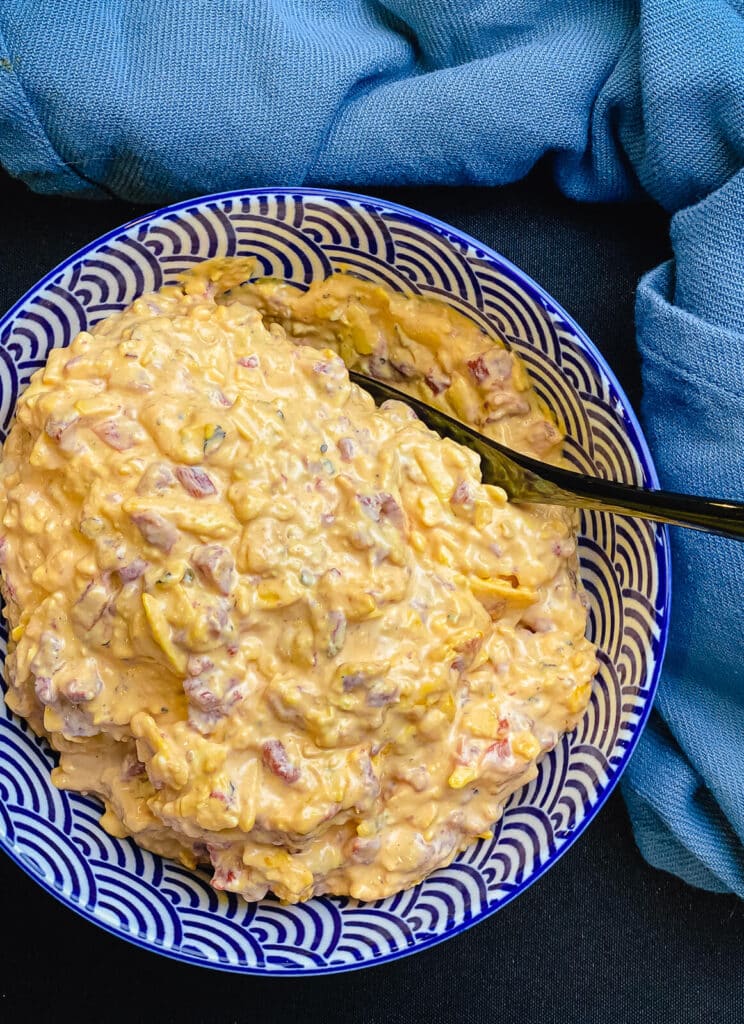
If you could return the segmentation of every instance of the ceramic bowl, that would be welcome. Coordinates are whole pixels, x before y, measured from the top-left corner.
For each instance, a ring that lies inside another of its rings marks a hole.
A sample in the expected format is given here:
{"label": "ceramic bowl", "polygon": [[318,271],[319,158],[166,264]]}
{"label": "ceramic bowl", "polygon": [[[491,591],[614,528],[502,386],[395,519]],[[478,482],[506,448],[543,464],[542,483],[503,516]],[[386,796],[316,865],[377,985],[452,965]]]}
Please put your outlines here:
{"label": "ceramic bowl", "polygon": [[[667,531],[650,523],[591,512],[582,516],[579,547],[582,577],[589,601],[589,635],[599,648],[600,669],[589,708],[579,727],[542,761],[537,779],[512,798],[491,839],[473,846],[411,890],[369,905],[341,898],[321,898],[293,907],[269,899],[254,905],[210,888],[207,877],[108,836],[99,825],[100,804],[81,795],[57,791],[49,781],[55,755],[27,727],[0,704],[0,846],[41,886],[83,917],[138,945],[185,962],[237,972],[296,976],[341,971],[392,960],[447,939],[498,910],[548,870],[597,814],[626,765],[649,714],[667,637],[670,581]],[[198,261],[218,255],[256,255],[262,272],[303,285],[342,269],[400,290],[441,297],[489,331],[496,327],[529,367],[536,390],[563,419],[568,433],[565,455],[576,468],[610,478],[652,486],[658,482],[644,437],[619,383],[591,341],[555,301],[513,264],[471,237],[426,215],[377,199],[334,191],[301,189],[236,191],[181,203],[146,215],[84,247],[41,280],[0,320],[0,428],[7,433],[18,395],[49,352],[146,291],[155,290]]]}

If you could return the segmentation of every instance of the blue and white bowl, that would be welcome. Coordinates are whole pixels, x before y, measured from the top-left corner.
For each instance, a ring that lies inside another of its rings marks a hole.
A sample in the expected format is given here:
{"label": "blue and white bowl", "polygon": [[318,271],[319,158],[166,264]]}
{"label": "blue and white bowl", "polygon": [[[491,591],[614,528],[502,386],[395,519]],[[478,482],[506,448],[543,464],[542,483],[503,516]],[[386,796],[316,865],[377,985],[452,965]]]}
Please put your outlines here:
{"label": "blue and white bowl", "polygon": [[[49,778],[55,755],[27,727],[0,704],[0,845],[11,858],[49,892],[84,917],[142,947],[191,963],[237,972],[288,975],[335,972],[387,961],[435,944],[491,915],[544,873],[590,823],[614,787],[637,742],[652,703],[667,637],[670,581],[667,531],[649,523],[592,512],[583,515],[579,548],[583,580],[590,601],[589,634],[599,648],[600,671],[588,711],[579,726],[542,763],[537,778],[511,800],[491,840],[479,842],[414,889],[369,905],[341,898],[320,898],[296,907],[269,900],[253,905],[209,887],[207,877],[108,836],[98,824],[101,807],[93,800],[54,789]],[[561,416],[568,432],[566,455],[576,468],[608,478],[655,486],[658,480],[640,427],[617,381],[593,344],[558,304],[513,264],[467,235],[430,217],[379,199],[317,189],[240,190],[182,203],[142,217],[88,245],[47,275],[0,320],[0,430],[8,432],[17,396],[49,352],[146,291],[155,290],[198,261],[218,255],[256,255],[263,274],[282,277],[303,286],[340,268],[399,289],[442,297],[487,330],[498,327],[529,368],[537,391]]]}

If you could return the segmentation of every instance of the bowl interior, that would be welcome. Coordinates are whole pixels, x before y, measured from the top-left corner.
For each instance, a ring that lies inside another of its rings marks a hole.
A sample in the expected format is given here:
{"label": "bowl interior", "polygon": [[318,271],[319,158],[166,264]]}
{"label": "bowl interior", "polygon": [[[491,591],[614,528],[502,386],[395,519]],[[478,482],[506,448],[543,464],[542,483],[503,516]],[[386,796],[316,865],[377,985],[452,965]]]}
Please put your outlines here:
{"label": "bowl interior", "polygon": [[[438,942],[493,912],[542,874],[588,824],[618,779],[649,713],[666,641],[669,578],[667,532],[651,524],[591,512],[583,516],[579,548],[583,581],[589,597],[589,633],[599,648],[600,670],[590,706],[580,725],[542,763],[538,777],[511,800],[490,841],[481,841],[414,889],[371,905],[327,897],[289,908],[269,899],[253,906],[209,887],[206,877],[142,851],[131,842],[111,840],[98,825],[99,804],[76,794],[57,792],[49,781],[53,753],[0,703],[0,845],[39,883],[85,917],[136,943],[192,963],[250,973],[300,974],[342,970],[394,958]],[[256,255],[263,273],[303,284],[343,269],[398,289],[443,297],[490,332],[497,326],[529,367],[536,390],[562,418],[568,433],[566,455],[576,468],[621,481],[655,484],[655,474],[643,437],[620,387],[593,345],[556,303],[508,261],[449,226],[393,204],[342,193],[307,189],[270,192],[251,190],[180,204],[142,218],[90,244],[44,278],[0,322],[0,429],[8,430],[17,396],[52,347],[68,344],[77,332],[130,303],[138,294],[159,288],[195,262],[216,255]]]}

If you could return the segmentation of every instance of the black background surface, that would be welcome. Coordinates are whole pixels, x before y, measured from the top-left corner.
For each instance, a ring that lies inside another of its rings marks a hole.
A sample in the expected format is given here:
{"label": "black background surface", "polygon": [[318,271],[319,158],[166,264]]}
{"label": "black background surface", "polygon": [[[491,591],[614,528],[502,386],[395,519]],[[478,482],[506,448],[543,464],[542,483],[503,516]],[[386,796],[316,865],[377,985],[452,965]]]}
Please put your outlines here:
{"label": "black background surface", "polygon": [[[615,793],[584,835],[540,881],[491,918],[445,944],[388,965],[333,977],[276,980],[231,975],[180,964],[134,947],[83,920],[45,893],[0,852],[1,948],[0,953],[0,1021],[170,1021],[359,1022],[366,1024],[443,1024],[451,1022],[623,1024],[627,1022],[744,1022],[744,904],[733,898],[702,893],[648,867],[637,852],[621,797]],[[501,189],[391,189],[375,193],[446,219],[500,251],[540,282],[582,325],[610,361],[637,410],[640,403],[640,371],[633,330],[633,292],[641,274],[668,256],[666,217],[653,206],[578,205],[561,198],[540,169],[522,184]],[[0,313],[42,275],[82,245],[144,211],[122,202],[96,203],[35,196],[0,173]]]}

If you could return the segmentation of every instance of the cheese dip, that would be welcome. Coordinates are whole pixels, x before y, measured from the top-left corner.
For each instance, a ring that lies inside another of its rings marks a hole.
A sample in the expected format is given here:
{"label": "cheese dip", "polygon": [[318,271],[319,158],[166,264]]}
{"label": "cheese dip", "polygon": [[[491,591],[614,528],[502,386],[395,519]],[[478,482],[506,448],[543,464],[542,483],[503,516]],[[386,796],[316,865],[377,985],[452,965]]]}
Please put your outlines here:
{"label": "cheese dip", "polygon": [[370,396],[349,382],[347,364],[391,380],[513,446],[551,461],[560,459],[561,434],[530,388],[524,368],[501,344],[442,302],[400,295],[341,273],[304,291],[274,280],[243,284],[255,270],[247,259],[203,263],[175,285],[142,297],[51,354],[21,397],[0,463],[0,567],[10,633],[6,702],[60,753],[54,784],[101,798],[104,829],[187,865],[212,867],[212,885],[257,901],[269,891],[292,903],[326,892],[372,901],[412,886],[492,828],[510,794],[534,777],[539,758],[576,724],[588,704],[596,662],[577,580],[572,516],[564,511],[508,503],[502,489],[483,485],[474,453],[431,432],[400,402],[376,408]]}

